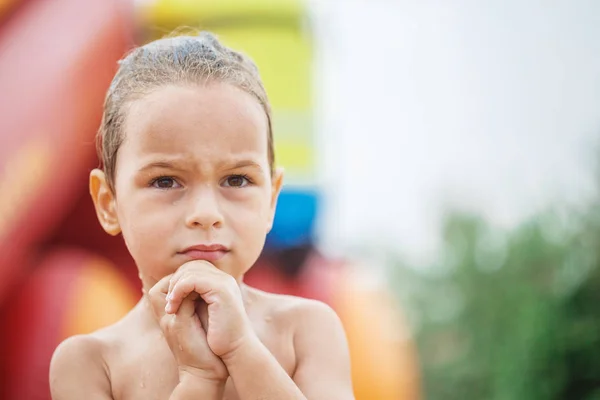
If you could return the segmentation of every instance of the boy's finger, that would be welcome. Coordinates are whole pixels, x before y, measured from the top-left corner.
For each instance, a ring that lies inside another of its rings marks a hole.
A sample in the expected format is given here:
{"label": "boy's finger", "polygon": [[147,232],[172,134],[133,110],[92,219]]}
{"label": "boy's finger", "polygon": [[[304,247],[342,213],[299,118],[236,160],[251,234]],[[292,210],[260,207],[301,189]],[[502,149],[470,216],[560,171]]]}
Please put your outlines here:
{"label": "boy's finger", "polygon": [[208,345],[206,332],[198,318],[195,314],[195,309],[197,304],[198,295],[194,293],[184,299],[176,314],[166,314],[162,321],[162,326],[165,333],[165,338],[169,346],[179,362],[187,363],[184,359],[195,359],[209,355],[214,356]]}
{"label": "boy's finger", "polygon": [[182,277],[191,273],[198,272],[205,272],[209,271],[218,270],[213,264],[207,261],[201,260],[193,260],[195,261],[190,261],[180,266],[171,276],[168,289],[168,293],[170,294],[173,288]]}
{"label": "boy's finger", "polygon": [[165,307],[167,303],[166,297],[168,292],[169,281],[172,276],[168,275],[163,278],[158,282],[150,289],[148,293],[148,297],[156,318],[159,319],[165,314]]}
{"label": "boy's finger", "polygon": [[196,301],[199,297],[198,293],[192,292],[186,297],[182,300],[181,304],[177,310],[176,314],[178,317],[182,317],[189,318],[194,316],[196,308]]}
{"label": "boy's finger", "polygon": [[196,301],[195,304],[195,313],[198,317],[200,320],[201,325],[204,331],[207,331],[208,327],[208,304],[204,301]]}
{"label": "boy's finger", "polygon": [[204,294],[209,292],[212,288],[206,277],[188,275],[183,277],[176,282],[172,288],[167,299],[167,303],[165,311],[168,313],[176,313],[183,299],[185,298],[193,292],[198,293],[202,298]]}
{"label": "boy's finger", "polygon": [[181,268],[179,268],[176,272],[172,274],[170,279],[169,280],[167,295],[169,297],[168,301],[170,299],[170,295],[172,291],[172,289],[179,279],[183,272]]}

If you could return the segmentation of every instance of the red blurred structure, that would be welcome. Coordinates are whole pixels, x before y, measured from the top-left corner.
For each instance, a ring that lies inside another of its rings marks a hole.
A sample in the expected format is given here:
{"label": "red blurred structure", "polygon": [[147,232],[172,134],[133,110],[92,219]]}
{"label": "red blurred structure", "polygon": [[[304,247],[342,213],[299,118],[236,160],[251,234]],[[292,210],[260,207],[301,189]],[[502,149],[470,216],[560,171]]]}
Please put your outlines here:
{"label": "red blurred structure", "polygon": [[[129,3],[118,0],[39,0],[23,1],[0,1],[0,229],[0,317],[3,339],[0,343],[0,398],[26,400],[49,399],[48,370],[51,355],[58,343],[70,335],[89,332],[117,320],[132,307],[141,294],[136,270],[122,240],[105,234],[97,222],[87,188],[88,171],[97,165],[94,138],[100,120],[104,95],[117,66],[116,62],[133,43],[133,16]],[[414,399],[419,397],[417,370],[410,342],[398,342],[380,335],[391,314],[380,298],[366,292],[354,291],[354,283],[344,265],[313,254],[302,264],[300,274],[284,274],[277,263],[265,258],[248,277],[249,283],[266,290],[320,299],[332,305],[340,314],[347,327],[353,360],[358,399]]]}
{"label": "red blurred structure", "polygon": [[[78,1],[74,0],[44,1],[19,1],[0,8],[0,94],[0,227],[0,297],[3,338],[1,352],[2,382],[0,397],[4,399],[49,399],[48,382],[48,367],[51,354],[58,343],[67,336],[83,329],[95,329],[123,314],[135,301],[131,287],[125,285],[113,265],[94,256],[94,249],[108,250],[96,254],[120,253],[124,246],[99,239],[97,224],[84,212],[77,214],[77,203],[86,193],[87,172],[95,162],[94,136],[101,113],[105,91],[115,71],[116,62],[131,43],[131,13],[117,0]],[[103,289],[116,291],[117,295],[88,298],[85,293],[102,293]],[[77,241],[62,240],[70,232],[77,232]],[[87,241],[94,241],[94,247],[76,246]]]}

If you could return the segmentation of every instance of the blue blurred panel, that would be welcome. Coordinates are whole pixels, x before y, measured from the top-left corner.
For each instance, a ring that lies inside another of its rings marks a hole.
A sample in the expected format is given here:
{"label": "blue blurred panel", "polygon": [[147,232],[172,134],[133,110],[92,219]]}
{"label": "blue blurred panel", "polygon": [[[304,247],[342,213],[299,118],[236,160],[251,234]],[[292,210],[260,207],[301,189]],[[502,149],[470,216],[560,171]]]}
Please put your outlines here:
{"label": "blue blurred panel", "polygon": [[284,188],[279,197],[273,228],[267,237],[265,248],[268,250],[276,250],[301,245],[312,241],[313,231],[318,210],[319,194],[315,188]]}

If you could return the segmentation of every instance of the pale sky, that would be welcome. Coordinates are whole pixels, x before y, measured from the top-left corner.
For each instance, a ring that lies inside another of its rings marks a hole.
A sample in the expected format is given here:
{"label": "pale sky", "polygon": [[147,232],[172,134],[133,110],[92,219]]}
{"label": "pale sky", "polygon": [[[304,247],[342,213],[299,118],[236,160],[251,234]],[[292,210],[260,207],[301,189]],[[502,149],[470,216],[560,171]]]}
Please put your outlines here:
{"label": "pale sky", "polygon": [[588,198],[593,188],[592,162],[600,131],[600,1],[532,1],[506,0],[484,1],[340,1],[314,1],[313,11],[318,48],[317,81],[318,129],[324,189],[327,196],[320,231],[321,242],[328,249],[347,252],[376,243],[394,247],[420,260],[429,259],[438,247],[439,217],[445,203],[483,212],[494,223],[508,227],[558,198],[577,204]]}

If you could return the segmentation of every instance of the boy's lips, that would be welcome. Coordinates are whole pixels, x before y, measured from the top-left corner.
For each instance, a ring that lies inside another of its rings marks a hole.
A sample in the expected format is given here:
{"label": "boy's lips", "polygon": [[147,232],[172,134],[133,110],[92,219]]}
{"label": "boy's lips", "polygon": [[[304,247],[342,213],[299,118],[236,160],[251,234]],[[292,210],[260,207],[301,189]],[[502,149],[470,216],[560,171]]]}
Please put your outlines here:
{"label": "boy's lips", "polygon": [[199,244],[197,245],[191,246],[179,252],[179,253],[188,257],[193,260],[203,260],[211,262],[217,261],[226,255],[230,251],[227,247],[220,244]]}

